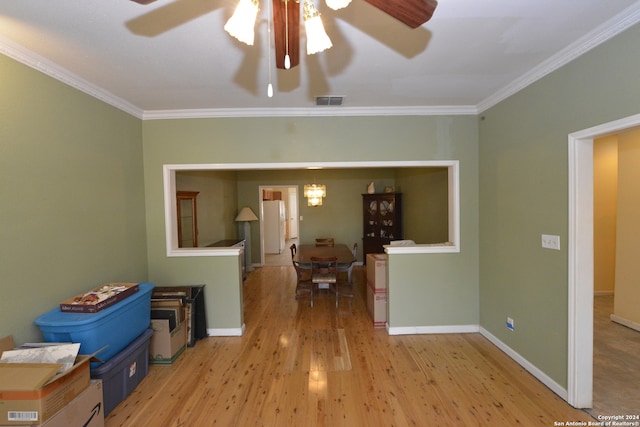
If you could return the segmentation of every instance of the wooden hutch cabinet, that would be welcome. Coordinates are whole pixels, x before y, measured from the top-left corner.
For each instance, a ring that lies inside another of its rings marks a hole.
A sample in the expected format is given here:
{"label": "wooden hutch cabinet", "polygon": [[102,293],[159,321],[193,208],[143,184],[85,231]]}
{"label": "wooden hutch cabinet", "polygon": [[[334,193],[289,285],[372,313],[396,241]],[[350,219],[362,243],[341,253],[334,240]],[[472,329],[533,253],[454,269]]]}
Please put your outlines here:
{"label": "wooden hutch cabinet", "polygon": [[363,194],[363,246],[364,262],[366,263],[367,254],[372,253],[384,253],[383,245],[387,245],[393,240],[403,240],[402,217],[402,193],[378,193],[376,194]]}

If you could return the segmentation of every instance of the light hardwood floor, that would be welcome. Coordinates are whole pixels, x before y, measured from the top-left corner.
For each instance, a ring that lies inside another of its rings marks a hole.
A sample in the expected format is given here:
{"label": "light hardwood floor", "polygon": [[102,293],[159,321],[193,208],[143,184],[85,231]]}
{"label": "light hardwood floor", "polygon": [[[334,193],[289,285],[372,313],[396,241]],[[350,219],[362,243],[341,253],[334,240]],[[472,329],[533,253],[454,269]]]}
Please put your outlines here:
{"label": "light hardwood floor", "polygon": [[319,294],[312,309],[306,297],[296,300],[294,296],[295,278],[293,267],[261,267],[250,273],[243,285],[246,331],[242,337],[208,337],[190,348],[171,366],[151,366],[148,375],[126,400],[113,410],[106,421],[106,427],[127,426],[345,426],[552,426],[557,422],[594,420],[585,412],[571,407],[479,334],[456,334],[389,336],[384,328],[374,328],[367,312],[363,293],[364,272],[362,267],[355,268],[356,298],[340,298],[340,306],[336,310],[334,298],[327,294]]}

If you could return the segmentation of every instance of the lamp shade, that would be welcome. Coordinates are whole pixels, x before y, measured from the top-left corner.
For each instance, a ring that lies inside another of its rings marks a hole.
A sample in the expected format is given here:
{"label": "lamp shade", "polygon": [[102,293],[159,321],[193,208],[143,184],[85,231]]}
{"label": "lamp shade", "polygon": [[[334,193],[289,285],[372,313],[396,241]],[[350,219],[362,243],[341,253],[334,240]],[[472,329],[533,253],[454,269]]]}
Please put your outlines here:
{"label": "lamp shade", "polygon": [[259,9],[258,0],[240,0],[233,15],[227,22],[224,27],[224,30],[240,41],[248,45],[253,45],[254,41],[254,29],[257,16]]}
{"label": "lamp shade", "polygon": [[334,10],[338,10],[346,7],[350,4],[351,0],[326,0],[326,3],[328,7]]}
{"label": "lamp shade", "polygon": [[251,221],[257,221],[258,219],[254,212],[248,207],[243,207],[236,217],[235,220],[236,222]]}
{"label": "lamp shade", "polygon": [[325,30],[320,15],[311,0],[305,0],[303,12],[303,16],[305,25],[307,40],[307,54],[309,55],[321,52],[333,46],[332,43]]}

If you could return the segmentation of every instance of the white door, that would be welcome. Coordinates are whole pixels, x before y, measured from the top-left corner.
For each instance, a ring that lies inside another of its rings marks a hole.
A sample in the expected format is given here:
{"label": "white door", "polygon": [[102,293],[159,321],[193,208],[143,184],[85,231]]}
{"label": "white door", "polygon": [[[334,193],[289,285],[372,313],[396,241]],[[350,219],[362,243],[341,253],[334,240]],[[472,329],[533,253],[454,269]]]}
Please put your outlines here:
{"label": "white door", "polygon": [[289,191],[288,196],[288,214],[289,234],[288,238],[293,239],[298,237],[298,223],[297,219],[298,215],[298,209],[297,196],[295,191]]}

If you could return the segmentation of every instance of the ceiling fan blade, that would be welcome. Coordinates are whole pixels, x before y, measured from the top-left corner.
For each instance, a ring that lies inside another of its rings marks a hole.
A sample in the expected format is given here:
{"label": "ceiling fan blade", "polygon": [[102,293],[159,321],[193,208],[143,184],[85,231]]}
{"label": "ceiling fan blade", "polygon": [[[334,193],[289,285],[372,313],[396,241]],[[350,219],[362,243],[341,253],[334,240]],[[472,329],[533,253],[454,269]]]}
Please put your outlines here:
{"label": "ceiling fan blade", "polygon": [[436,0],[364,0],[368,3],[374,6],[412,28],[416,28],[428,21],[432,16],[438,4]]}
{"label": "ceiling fan blade", "polygon": [[299,65],[300,25],[300,2],[293,0],[272,0],[273,8],[274,39],[276,62],[276,67],[280,69],[285,69],[285,56],[287,52],[287,32],[286,28],[288,27],[288,50],[290,61],[290,69]]}
{"label": "ceiling fan blade", "polygon": [[130,0],[140,4],[145,5],[149,4],[157,0]]}

